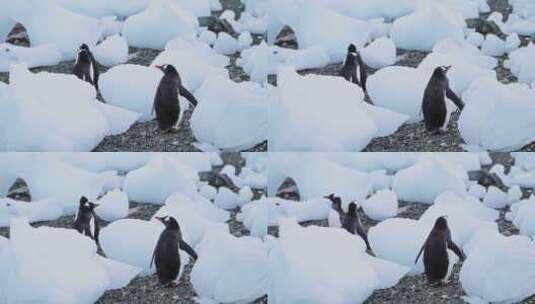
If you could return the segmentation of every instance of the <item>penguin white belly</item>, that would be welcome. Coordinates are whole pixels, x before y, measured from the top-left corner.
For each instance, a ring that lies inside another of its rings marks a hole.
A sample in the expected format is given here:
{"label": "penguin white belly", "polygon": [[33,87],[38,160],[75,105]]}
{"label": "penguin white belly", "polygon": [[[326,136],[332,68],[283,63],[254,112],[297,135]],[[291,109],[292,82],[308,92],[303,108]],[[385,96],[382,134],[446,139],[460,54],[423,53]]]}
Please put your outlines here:
{"label": "penguin white belly", "polygon": [[94,68],[93,63],[90,63],[90,72],[89,76],[91,79],[91,81],[94,81]]}
{"label": "penguin white belly", "polygon": [[340,228],[342,227],[339,214],[336,211],[332,210],[329,212],[328,221],[329,227]]}
{"label": "penguin white belly", "polygon": [[173,281],[177,286],[179,282],[184,270],[186,264],[188,264],[189,260],[189,255],[185,252],[183,250],[179,250],[180,262],[180,267],[179,272],[177,278]]}
{"label": "penguin white belly", "polygon": [[177,122],[173,128],[176,130],[178,130],[184,116],[184,112],[188,109],[189,109],[189,103],[186,101],[181,101],[183,100],[179,97],[180,110],[179,115]]}
{"label": "penguin white belly", "polygon": [[446,283],[449,282],[449,279],[452,273],[455,262],[455,260],[454,253],[450,250],[447,251],[448,255],[448,270],[446,276],[442,281]]}
{"label": "penguin white belly", "polygon": [[446,100],[446,115],[444,123],[442,127],[441,128],[442,131],[447,131],[450,119],[452,114],[455,110],[455,107],[450,100]]}

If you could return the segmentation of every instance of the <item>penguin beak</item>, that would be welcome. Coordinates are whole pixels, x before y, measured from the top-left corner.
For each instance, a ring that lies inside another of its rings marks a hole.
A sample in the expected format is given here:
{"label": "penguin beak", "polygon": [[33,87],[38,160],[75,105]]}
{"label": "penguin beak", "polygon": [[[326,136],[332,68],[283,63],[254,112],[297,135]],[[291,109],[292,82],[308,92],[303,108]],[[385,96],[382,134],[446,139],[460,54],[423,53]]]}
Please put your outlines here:
{"label": "penguin beak", "polygon": [[165,217],[155,217],[155,218],[165,225]]}
{"label": "penguin beak", "polygon": [[159,69],[163,72],[164,70],[162,65],[156,65],[155,67]]}
{"label": "penguin beak", "polygon": [[451,65],[449,66],[444,66],[443,68],[446,73],[450,70],[452,66]]}

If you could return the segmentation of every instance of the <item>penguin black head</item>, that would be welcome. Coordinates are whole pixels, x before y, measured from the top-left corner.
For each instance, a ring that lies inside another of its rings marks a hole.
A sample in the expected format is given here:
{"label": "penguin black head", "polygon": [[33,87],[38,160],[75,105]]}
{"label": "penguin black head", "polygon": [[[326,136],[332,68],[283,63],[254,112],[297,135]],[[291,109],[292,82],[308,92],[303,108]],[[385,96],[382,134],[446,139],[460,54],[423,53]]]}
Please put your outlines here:
{"label": "penguin black head", "polygon": [[94,209],[97,205],[91,202],[84,196],[82,196],[80,200],[79,210],[85,212],[90,212],[94,210]]}
{"label": "penguin black head", "polygon": [[166,74],[177,75],[178,75],[178,72],[174,66],[170,64],[163,64],[165,65],[157,66],[155,67],[159,69]]}
{"label": "penguin black head", "polygon": [[330,200],[334,209],[341,209],[341,198],[337,196],[333,193],[330,194],[324,197],[324,198]]}
{"label": "penguin black head", "polygon": [[350,44],[348,48],[348,53],[357,53],[357,49],[355,45],[354,44]]}
{"label": "penguin black head", "polygon": [[355,202],[351,202],[348,207],[348,214],[352,214],[350,215],[356,214],[357,210],[357,206]]}
{"label": "penguin black head", "polygon": [[80,62],[80,61],[84,62],[88,62],[89,63],[91,61],[90,52],[87,50],[83,48],[80,48],[78,52],[78,54],[77,61]]}
{"label": "penguin black head", "polygon": [[446,77],[446,76],[448,72],[451,68],[451,66],[439,66],[434,70],[433,77]]}
{"label": "penguin black head", "polygon": [[447,220],[447,216],[442,216],[438,218],[437,219],[435,223],[433,229],[438,229],[442,230],[449,229],[448,226]]}
{"label": "penguin black head", "polygon": [[87,44],[83,43],[79,48],[80,50],[84,50],[88,52],[90,52],[90,50]]}
{"label": "penguin black head", "polygon": [[166,226],[166,228],[174,230],[180,230],[180,227],[177,221],[174,217],[170,216],[167,216],[163,217],[155,217]]}

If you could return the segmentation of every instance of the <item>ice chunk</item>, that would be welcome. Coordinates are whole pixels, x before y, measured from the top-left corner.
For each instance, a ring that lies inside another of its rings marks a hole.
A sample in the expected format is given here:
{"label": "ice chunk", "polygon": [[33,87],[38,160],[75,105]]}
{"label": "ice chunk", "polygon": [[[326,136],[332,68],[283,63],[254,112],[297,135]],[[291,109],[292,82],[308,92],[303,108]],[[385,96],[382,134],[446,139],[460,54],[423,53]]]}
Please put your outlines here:
{"label": "ice chunk", "polygon": [[107,67],[109,67],[125,63],[128,59],[128,46],[126,40],[122,37],[118,35],[114,35],[105,39],[105,40],[95,47],[93,51],[96,60],[101,64]]}
{"label": "ice chunk", "polygon": [[163,49],[168,41],[177,37],[195,38],[198,25],[198,20],[192,13],[186,10],[174,1],[170,0],[153,0],[147,9],[136,15],[129,17],[124,24],[122,33],[128,42],[128,45],[141,48]]}

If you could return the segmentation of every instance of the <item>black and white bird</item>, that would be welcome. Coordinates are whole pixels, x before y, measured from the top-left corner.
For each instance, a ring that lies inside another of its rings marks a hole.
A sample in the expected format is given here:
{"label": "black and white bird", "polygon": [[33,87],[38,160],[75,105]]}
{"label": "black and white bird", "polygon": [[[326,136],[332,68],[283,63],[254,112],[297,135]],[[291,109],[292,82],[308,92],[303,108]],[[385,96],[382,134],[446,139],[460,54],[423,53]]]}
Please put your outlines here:
{"label": "black and white bird", "polygon": [[86,44],[82,44],[79,48],[75,64],[71,72],[80,79],[88,82],[92,84],[98,92],[98,87],[99,73],[95,58],[89,48]]}
{"label": "black and white bird", "polygon": [[79,202],[79,207],[75,215],[75,220],[71,227],[79,232],[93,239],[98,245],[99,241],[100,226],[94,209],[98,206],[95,203],[91,202],[84,196],[82,196]]}
{"label": "black and white bird", "polygon": [[452,241],[450,229],[449,229],[446,217],[444,216],[438,218],[435,222],[434,226],[431,231],[425,242],[421,248],[415,260],[415,265],[423,251],[423,260],[425,269],[425,273],[429,284],[435,285],[437,286],[447,284],[453,265],[450,265],[448,249],[452,250],[461,260],[465,260],[465,256],[461,249]]}
{"label": "black and white bird", "polygon": [[160,284],[173,287],[177,286],[184,266],[186,264],[180,254],[181,250],[185,251],[187,253],[195,260],[198,258],[197,253],[183,240],[181,230],[179,225],[175,218],[170,216],[158,217],[156,218],[165,225],[165,228],[160,235],[154,250],[150,265],[151,269],[154,262],[156,267],[156,271]]}
{"label": "black and white bird", "polygon": [[460,98],[451,90],[447,76],[450,66],[442,66],[435,69],[424,92],[422,107],[422,111],[427,132],[438,133],[446,131],[450,119],[451,113],[447,106],[446,96],[449,99],[462,111],[464,107],[464,104]]}
{"label": "black and white bird", "polygon": [[179,73],[173,65],[167,64],[161,66],[157,66],[164,74],[157,88],[154,100],[153,110],[156,115],[156,119],[160,130],[167,132],[178,129],[182,118],[182,113],[179,100],[179,95],[184,97],[195,106],[197,105],[197,101],[193,95],[183,86]]}
{"label": "black and white bird", "polygon": [[350,233],[358,235],[363,239],[366,245],[367,250],[371,252],[371,247],[369,243],[367,234],[365,230],[363,229],[360,218],[357,212],[357,206],[355,202],[351,202],[348,206],[348,211],[343,220],[342,227],[343,228]]}
{"label": "black and white bird", "polygon": [[348,48],[346,58],[341,69],[340,74],[343,77],[348,81],[352,82],[358,85],[366,92],[366,83],[368,75],[367,67],[366,66],[357,50],[356,46],[352,43]]}

